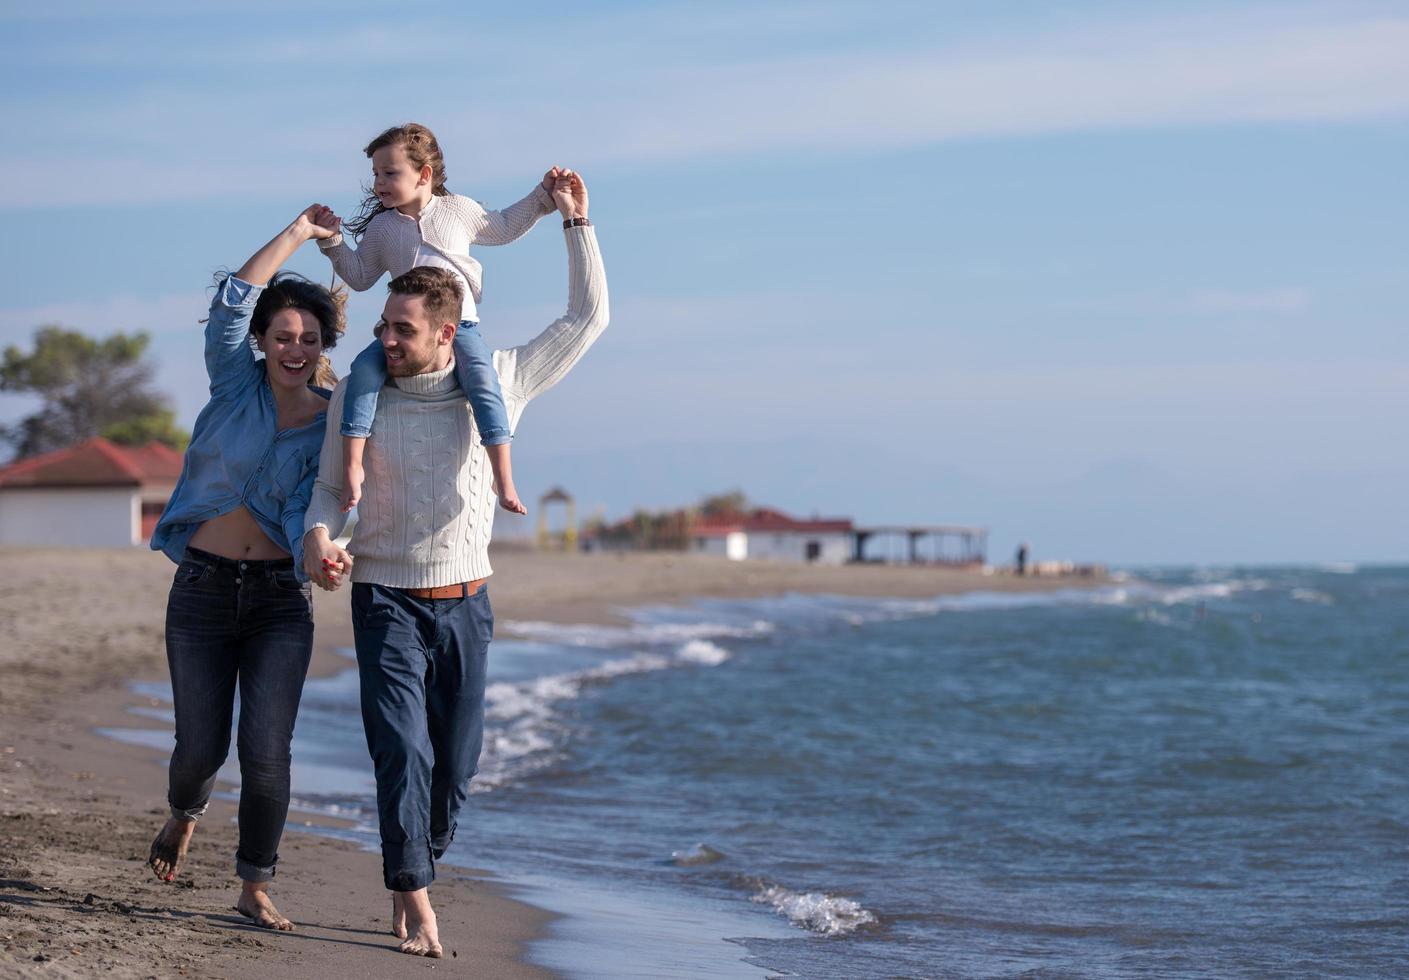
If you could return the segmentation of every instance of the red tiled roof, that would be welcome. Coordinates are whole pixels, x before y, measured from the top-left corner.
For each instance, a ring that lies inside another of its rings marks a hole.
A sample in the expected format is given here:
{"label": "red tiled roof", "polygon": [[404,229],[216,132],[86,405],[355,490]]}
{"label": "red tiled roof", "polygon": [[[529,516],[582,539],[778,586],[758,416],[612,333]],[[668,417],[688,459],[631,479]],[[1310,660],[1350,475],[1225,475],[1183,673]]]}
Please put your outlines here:
{"label": "red tiled roof", "polygon": [[707,523],[701,522],[691,526],[689,535],[699,537],[722,537],[734,532],[743,530],[743,524],[739,522],[723,523],[711,522]]}
{"label": "red tiled roof", "polygon": [[723,536],[736,531],[752,532],[803,533],[851,532],[854,528],[851,519],[835,518],[798,520],[780,511],[761,507],[746,515],[705,519],[692,526],[690,533],[694,536],[708,537]]}
{"label": "red tiled roof", "polygon": [[159,486],[173,484],[181,474],[182,455],[160,443],[153,442],[141,447],[119,446],[101,437],[93,437],[72,447],[23,459],[0,468],[0,488],[143,486]]}

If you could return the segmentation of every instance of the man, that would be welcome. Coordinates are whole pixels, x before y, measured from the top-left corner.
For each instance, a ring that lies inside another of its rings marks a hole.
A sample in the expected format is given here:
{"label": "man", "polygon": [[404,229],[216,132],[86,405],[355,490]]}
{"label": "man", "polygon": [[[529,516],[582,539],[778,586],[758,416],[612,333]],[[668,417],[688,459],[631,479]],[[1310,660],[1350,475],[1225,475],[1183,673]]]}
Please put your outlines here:
{"label": "man", "polygon": [[[365,733],[375,769],[385,882],[394,899],[393,926],[405,953],[437,957],[443,954],[427,889],[434,877],[434,862],[449,847],[482,745],[485,666],[494,622],[485,583],[491,572],[487,552],[497,500],[466,397],[456,382],[451,350],[461,299],[458,282],[443,269],[420,267],[392,281],[380,326],[390,380],[379,399],[366,454],[366,481],[352,542],[352,605]],[[583,182],[574,174],[559,178],[552,195],[563,217],[569,260],[568,311],[531,342],[493,355],[513,429],[528,401],[560,380],[605,329],[608,317],[607,291]],[[306,518],[305,564],[310,576],[324,588],[337,588],[347,555],[333,544],[347,520],[340,507],[343,442],[332,425],[321,452],[320,474]],[[329,418],[341,417],[344,386],[337,386],[328,409]]]}

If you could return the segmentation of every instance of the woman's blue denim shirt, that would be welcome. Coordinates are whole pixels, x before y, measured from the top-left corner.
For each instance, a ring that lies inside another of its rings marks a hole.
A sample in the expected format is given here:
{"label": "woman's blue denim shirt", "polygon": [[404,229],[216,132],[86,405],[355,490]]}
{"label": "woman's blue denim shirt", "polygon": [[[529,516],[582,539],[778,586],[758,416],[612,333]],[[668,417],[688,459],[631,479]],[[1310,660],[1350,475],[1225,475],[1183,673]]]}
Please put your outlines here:
{"label": "woman's blue denim shirt", "polygon": [[[310,501],[325,430],[325,414],[302,427],[278,431],[276,408],[263,359],[255,358],[248,327],[262,288],[229,276],[218,285],[205,330],[205,358],[212,398],[197,418],[180,477],[153,534],[150,546],[179,563],[189,541],[201,524],[244,505],[270,540],[293,555],[298,577],[307,580],[302,567],[304,515]],[[332,394],[325,389],[315,388],[325,399]]]}

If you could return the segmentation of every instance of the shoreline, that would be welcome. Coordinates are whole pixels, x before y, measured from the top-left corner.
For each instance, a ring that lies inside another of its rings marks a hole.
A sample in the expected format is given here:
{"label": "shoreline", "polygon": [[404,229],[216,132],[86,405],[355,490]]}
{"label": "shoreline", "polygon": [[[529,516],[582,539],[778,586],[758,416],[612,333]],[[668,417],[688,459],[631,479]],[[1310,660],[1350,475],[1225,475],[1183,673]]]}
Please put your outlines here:
{"label": "shoreline", "polygon": [[[165,816],[164,753],[103,735],[101,728],[170,730],[169,722],[145,719],[131,708],[150,707],[130,685],[167,677],[161,629],[172,564],[152,552],[0,549],[0,613],[13,623],[14,638],[0,658],[8,682],[0,692],[3,842],[0,846],[1,965],[72,975],[147,976],[184,970],[233,977],[263,977],[272,969],[320,979],[374,973],[392,977],[433,965],[500,977],[554,976],[527,960],[528,944],[547,935],[555,915],[511,898],[514,882],[445,864],[433,890],[447,958],[431,961],[396,954],[376,853],[326,834],[341,824],[335,819],[292,811],[273,896],[301,931],[284,934],[255,929],[230,910],[236,892],[232,864],[234,804],[217,798],[194,839],[183,883],[163,886],[145,868],[146,845]],[[622,609],[711,598],[753,597],[793,592],[912,598],[983,591],[1046,591],[1107,585],[1109,578],[1024,579],[928,566],[819,566],[734,562],[682,554],[566,555],[496,548],[493,602],[502,630],[508,620],[609,625],[626,622]],[[314,591],[317,632],[309,678],[332,676],[350,665],[335,649],[352,647],[347,589],[331,595]]]}

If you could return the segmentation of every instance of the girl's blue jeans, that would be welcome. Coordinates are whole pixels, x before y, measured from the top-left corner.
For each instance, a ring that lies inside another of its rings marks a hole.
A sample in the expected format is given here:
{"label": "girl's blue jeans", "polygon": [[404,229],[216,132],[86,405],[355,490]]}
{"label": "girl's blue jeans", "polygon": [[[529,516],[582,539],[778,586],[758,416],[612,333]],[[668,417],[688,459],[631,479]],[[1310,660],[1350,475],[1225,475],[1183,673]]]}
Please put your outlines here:
{"label": "girl's blue jeans", "polygon": [[[453,342],[456,379],[468,398],[483,445],[497,445],[511,442],[512,435],[497,373],[493,367],[491,351],[473,321],[460,321]],[[340,432],[343,436],[366,437],[370,434],[379,394],[387,379],[386,363],[381,340],[377,339],[356,356],[349,372]]]}

